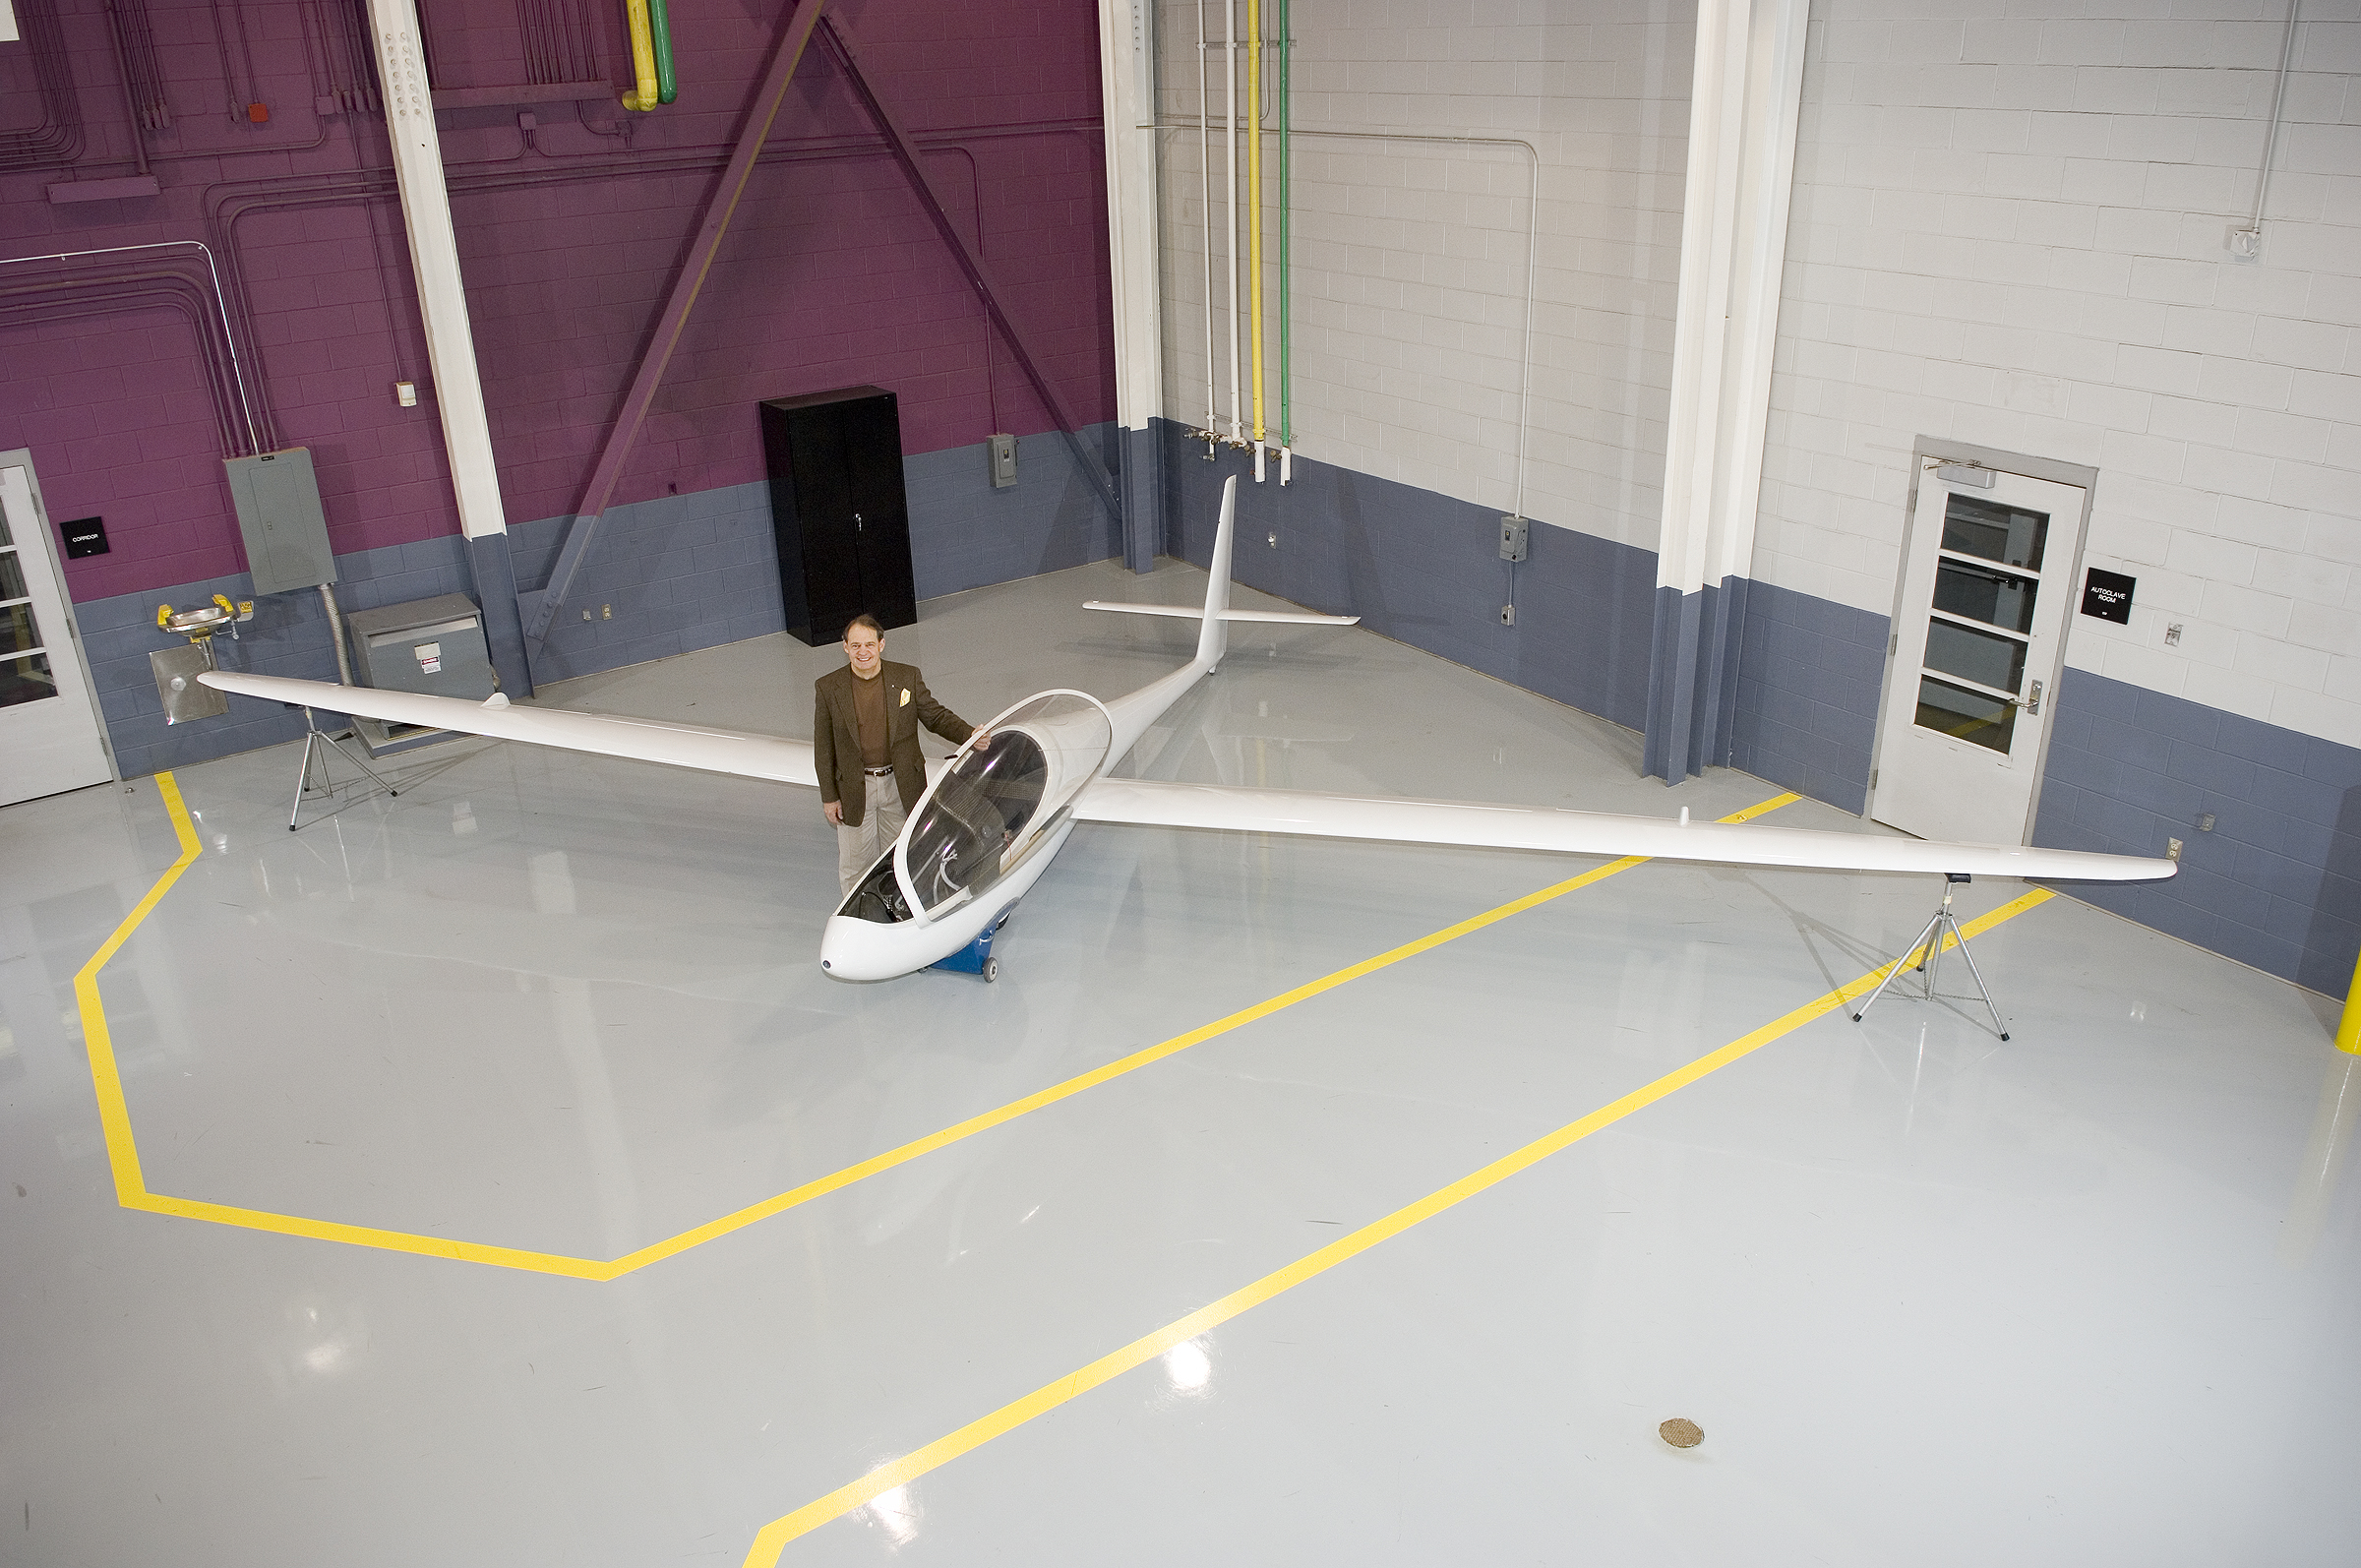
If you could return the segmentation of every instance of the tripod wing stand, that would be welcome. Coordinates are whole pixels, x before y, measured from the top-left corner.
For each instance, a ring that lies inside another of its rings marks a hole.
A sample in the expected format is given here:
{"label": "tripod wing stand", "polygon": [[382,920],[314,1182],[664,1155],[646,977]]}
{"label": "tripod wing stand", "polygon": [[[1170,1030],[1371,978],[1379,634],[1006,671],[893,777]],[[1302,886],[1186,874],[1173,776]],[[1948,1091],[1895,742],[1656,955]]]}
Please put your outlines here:
{"label": "tripod wing stand", "polygon": [[[362,761],[337,739],[319,728],[312,707],[303,706],[307,729],[303,754],[288,825],[289,832],[296,832],[302,804],[312,792],[310,781],[316,749],[324,747],[335,751],[392,797],[397,797],[398,791]],[[322,754],[320,765],[323,782],[321,792],[333,798],[336,788],[328,770],[326,757]]]}
{"label": "tripod wing stand", "polygon": [[1946,937],[1955,941],[1991,1015],[2000,1039],[2006,1043],[2011,1036],[1975,964],[1952,908],[1953,890],[1971,881],[1969,874],[1948,873],[1941,906],[1913,941],[1852,1017],[1858,1023],[1883,993],[1903,971],[1904,962],[1914,952],[1919,956],[1914,968],[1925,975],[1925,998],[1932,1001]]}

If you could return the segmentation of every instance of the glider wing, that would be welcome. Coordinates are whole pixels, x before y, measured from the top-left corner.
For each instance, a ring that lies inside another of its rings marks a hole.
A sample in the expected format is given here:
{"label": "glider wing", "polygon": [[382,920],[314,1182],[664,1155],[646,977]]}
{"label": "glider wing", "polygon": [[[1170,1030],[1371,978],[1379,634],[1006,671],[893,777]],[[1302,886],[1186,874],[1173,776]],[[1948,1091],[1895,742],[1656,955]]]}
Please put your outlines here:
{"label": "glider wing", "polygon": [[2178,870],[2173,861],[2006,845],[1957,844],[1911,838],[1482,804],[1351,796],[1103,777],[1085,790],[1073,813],[1080,820],[1558,852],[1613,857],[1632,856],[1723,864],[1905,873],[1948,873],[2053,879],[2126,881],[2168,877]]}
{"label": "glider wing", "polygon": [[817,784],[812,742],[636,718],[513,704],[499,694],[483,702],[277,677],[212,671],[199,675],[201,683],[238,694],[394,722],[813,787]]}

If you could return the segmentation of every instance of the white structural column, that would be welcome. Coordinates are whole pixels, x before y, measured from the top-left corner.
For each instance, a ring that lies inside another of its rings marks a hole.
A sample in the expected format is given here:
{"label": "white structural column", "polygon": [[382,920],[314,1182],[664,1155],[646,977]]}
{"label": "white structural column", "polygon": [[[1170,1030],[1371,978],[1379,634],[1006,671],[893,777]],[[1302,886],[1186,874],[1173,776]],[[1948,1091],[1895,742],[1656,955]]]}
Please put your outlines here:
{"label": "white structural column", "polygon": [[491,657],[504,693],[528,696],[534,689],[517,607],[514,566],[460,271],[414,0],[367,0],[388,129],[430,359],[434,401],[440,417],[454,491]]}
{"label": "white structural column", "polygon": [[1699,7],[1646,753],[1646,771],[1673,781],[1726,758],[1745,573],[1751,562],[1785,253],[1809,0],[1702,0]]}
{"label": "white structural column", "polygon": [[434,382],[433,392],[442,424],[463,535],[471,540],[505,533],[505,520],[456,250],[414,0],[367,0],[389,131]]}
{"label": "white structural column", "polygon": [[1152,421],[1162,413],[1161,309],[1152,0],[1100,0],[1103,108],[1118,420],[1120,444],[1119,490],[1121,499],[1124,560],[1133,572],[1148,572],[1164,542],[1159,451]]}

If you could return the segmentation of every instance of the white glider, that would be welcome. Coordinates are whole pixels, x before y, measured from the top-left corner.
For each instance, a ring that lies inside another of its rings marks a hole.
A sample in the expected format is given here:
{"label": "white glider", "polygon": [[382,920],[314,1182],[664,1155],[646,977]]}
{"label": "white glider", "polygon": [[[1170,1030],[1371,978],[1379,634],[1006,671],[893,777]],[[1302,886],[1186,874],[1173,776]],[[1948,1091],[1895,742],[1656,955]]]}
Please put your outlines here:
{"label": "white glider", "polygon": [[[1080,820],[1797,868],[2121,881],[2170,877],[2178,868],[2169,860],[1732,824],[1498,805],[1354,796],[1108,777],[1147,729],[1222,660],[1230,622],[1350,626],[1359,618],[1229,609],[1236,478],[1226,485],[1204,608],[1088,602],[1089,609],[1199,619],[1199,646],[1190,664],[1136,692],[1105,702],[1079,691],[1052,690],[1024,699],[989,721],[990,748],[967,746],[930,771],[932,779],[893,848],[869,871],[827,923],[821,941],[821,968],[840,980],[886,980],[949,960],[992,977],[991,935],[1040,876]],[[391,721],[788,783],[817,786],[811,742],[631,718],[513,705],[499,694],[483,702],[216,670],[198,679],[234,694]]]}

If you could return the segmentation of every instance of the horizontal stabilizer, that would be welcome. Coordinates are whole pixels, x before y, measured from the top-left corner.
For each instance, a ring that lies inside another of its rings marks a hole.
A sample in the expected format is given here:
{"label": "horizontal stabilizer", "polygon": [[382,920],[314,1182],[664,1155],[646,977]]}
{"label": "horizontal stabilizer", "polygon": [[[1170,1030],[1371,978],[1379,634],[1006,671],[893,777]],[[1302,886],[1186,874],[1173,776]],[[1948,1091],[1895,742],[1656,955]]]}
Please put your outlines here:
{"label": "horizontal stabilizer", "polygon": [[286,678],[210,670],[198,676],[201,683],[232,694],[392,722],[556,747],[569,750],[787,783],[817,786],[814,750],[811,742],[635,718],[514,704],[498,694],[486,702]]}
{"label": "horizontal stabilizer", "polygon": [[1376,799],[1219,785],[1101,778],[1084,792],[1073,814],[1081,820],[1559,852],[1612,857],[1635,856],[1724,864],[1877,872],[1951,873],[2013,877],[2119,881],[2159,879],[2177,872],[2172,861],[2022,846],[1958,844],[1874,834],[1701,822],[1657,817],[1403,799]]}
{"label": "horizontal stabilizer", "polygon": [[[1353,625],[1359,622],[1359,616],[1334,616],[1301,612],[1278,612],[1227,609],[1216,614],[1220,622],[1302,625]],[[1203,621],[1205,612],[1195,607],[1087,600],[1083,607],[1092,610]]]}

